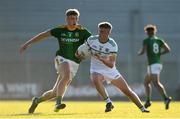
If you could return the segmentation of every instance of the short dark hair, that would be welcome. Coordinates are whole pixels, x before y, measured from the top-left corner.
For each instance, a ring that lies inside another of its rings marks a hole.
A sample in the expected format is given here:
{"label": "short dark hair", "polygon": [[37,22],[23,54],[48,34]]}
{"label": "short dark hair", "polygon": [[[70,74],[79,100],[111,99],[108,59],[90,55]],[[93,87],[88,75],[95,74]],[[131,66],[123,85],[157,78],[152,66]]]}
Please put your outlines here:
{"label": "short dark hair", "polygon": [[101,28],[112,29],[112,27],[111,23],[107,22],[102,22],[98,24],[98,28]]}
{"label": "short dark hair", "polygon": [[149,24],[145,26],[144,29],[145,32],[152,30],[156,32],[157,32],[157,30],[156,25]]}
{"label": "short dark hair", "polygon": [[66,12],[66,16],[74,15],[79,17],[80,15],[79,11],[76,9],[68,9]]}

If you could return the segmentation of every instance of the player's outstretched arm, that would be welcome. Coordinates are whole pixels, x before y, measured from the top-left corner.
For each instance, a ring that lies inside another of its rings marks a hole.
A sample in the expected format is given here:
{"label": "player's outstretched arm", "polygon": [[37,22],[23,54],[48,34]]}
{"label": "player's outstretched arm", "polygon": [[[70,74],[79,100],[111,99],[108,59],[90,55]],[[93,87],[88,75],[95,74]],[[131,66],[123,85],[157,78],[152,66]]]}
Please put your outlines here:
{"label": "player's outstretched arm", "polygon": [[40,33],[29,40],[24,44],[22,45],[21,46],[19,50],[20,54],[22,54],[28,47],[34,43],[42,40],[50,36],[51,36],[51,34],[49,30],[47,31],[45,31]]}
{"label": "player's outstretched arm", "polygon": [[147,45],[146,47],[146,45],[142,45],[144,46],[139,50],[138,55],[143,55],[145,53]]}
{"label": "player's outstretched arm", "polygon": [[163,45],[163,49],[164,49],[161,53],[161,55],[165,54],[171,51],[171,50],[167,43],[164,43]]}

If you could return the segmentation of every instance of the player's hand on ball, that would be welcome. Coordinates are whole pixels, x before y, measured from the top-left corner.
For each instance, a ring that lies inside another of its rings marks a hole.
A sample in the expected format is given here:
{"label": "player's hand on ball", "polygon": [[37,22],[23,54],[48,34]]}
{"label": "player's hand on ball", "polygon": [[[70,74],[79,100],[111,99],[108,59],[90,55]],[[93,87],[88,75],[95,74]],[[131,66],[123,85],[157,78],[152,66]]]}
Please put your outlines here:
{"label": "player's hand on ball", "polygon": [[75,54],[75,55],[78,59],[83,60],[85,59],[77,50]]}

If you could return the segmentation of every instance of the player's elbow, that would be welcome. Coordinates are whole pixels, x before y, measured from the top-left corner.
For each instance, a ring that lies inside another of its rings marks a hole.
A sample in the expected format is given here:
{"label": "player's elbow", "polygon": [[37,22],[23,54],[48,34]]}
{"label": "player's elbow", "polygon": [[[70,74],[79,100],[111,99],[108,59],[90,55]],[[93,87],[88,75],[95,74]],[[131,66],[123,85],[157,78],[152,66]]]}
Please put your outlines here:
{"label": "player's elbow", "polygon": [[168,46],[168,52],[172,51],[171,50],[170,46],[169,48]]}
{"label": "player's elbow", "polygon": [[169,53],[171,50],[169,47],[165,49],[165,53]]}

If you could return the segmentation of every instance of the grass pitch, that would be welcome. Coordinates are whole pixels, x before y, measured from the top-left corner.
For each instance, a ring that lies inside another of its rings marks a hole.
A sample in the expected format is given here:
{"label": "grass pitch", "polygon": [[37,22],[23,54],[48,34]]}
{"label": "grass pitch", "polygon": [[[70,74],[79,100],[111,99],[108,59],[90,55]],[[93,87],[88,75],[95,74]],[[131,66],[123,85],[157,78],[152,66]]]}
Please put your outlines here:
{"label": "grass pitch", "polygon": [[165,110],[164,103],[162,102],[153,102],[152,106],[148,109],[152,112],[148,113],[141,113],[141,111],[131,102],[114,102],[115,107],[112,112],[106,113],[104,112],[105,108],[105,102],[97,102],[77,101],[73,102],[69,101],[65,102],[67,107],[63,110],[61,110],[57,113],[58,112],[53,112],[55,102],[45,102],[40,104],[37,108],[34,114],[28,114],[27,112],[29,107],[31,103],[31,101],[0,101],[0,118],[51,118],[76,118],[80,119],[89,118],[100,118],[127,119],[131,118],[135,119],[140,118],[159,119],[159,118],[164,119],[180,119],[180,102],[172,102],[169,110]]}

